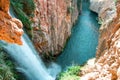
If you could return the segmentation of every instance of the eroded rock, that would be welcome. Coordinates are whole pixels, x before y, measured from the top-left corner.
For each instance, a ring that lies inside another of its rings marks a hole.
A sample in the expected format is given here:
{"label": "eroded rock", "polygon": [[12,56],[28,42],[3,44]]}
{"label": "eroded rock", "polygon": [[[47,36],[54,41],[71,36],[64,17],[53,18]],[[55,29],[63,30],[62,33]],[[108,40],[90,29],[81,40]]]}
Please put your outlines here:
{"label": "eroded rock", "polygon": [[6,42],[19,44],[20,46],[22,44],[21,37],[23,33],[22,27],[24,26],[22,24],[21,21],[17,20],[19,19],[13,18],[8,14],[9,8],[9,4],[10,4],[9,0],[0,0],[0,40],[5,40]]}

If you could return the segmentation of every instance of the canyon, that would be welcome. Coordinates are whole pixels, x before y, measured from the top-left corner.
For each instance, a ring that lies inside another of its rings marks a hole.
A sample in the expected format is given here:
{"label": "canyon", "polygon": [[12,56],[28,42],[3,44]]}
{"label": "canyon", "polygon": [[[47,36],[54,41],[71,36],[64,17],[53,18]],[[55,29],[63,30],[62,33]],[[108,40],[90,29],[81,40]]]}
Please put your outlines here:
{"label": "canyon", "polygon": [[[79,14],[83,15],[84,16],[81,20],[85,17],[87,16],[81,13],[80,12],[80,2],[78,3],[79,0],[34,0],[35,5],[36,7],[34,11],[34,15],[33,17],[29,17],[32,23],[31,25],[33,30],[32,31],[33,38],[32,36],[31,40],[33,43],[39,54],[41,54],[47,56],[58,56],[65,46],[67,41],[69,38],[71,34],[72,30],[71,30],[73,25],[76,24],[76,20],[78,19]],[[93,62],[93,64],[86,64],[84,68],[82,70],[80,76],[81,76],[81,80],[120,80],[120,29],[120,0],[90,0],[90,10],[97,13],[98,15],[98,23],[101,24],[99,31],[99,38],[98,43],[99,43],[97,48],[96,57]],[[0,40],[3,40],[9,43],[14,43],[19,45],[14,45],[11,47],[9,46],[5,47],[6,50],[13,55],[14,58],[18,57],[16,60],[17,61],[30,69],[29,65],[27,62],[31,61],[32,62],[34,63],[34,67],[38,67],[35,69],[31,70],[31,74],[32,74],[39,80],[40,78],[39,76],[35,75],[37,69],[39,70],[40,75],[47,80],[49,78],[45,78],[42,74],[40,70],[35,62],[37,62],[41,69],[44,67],[40,66],[45,64],[39,63],[40,62],[42,62],[41,59],[38,62],[38,58],[34,55],[38,53],[34,51],[35,49],[30,45],[32,45],[29,39],[24,36],[25,38],[21,38],[23,34],[23,25],[21,21],[15,18],[11,15],[9,10],[10,8],[10,0],[0,0]],[[26,55],[30,57],[24,58],[22,62],[19,61],[20,56],[26,57],[24,55]],[[52,80],[52,77],[47,73],[47,69],[43,69],[44,73],[49,76],[50,76],[51,80]],[[33,55],[36,61],[32,61],[31,58]],[[28,51],[27,49],[28,53],[24,52],[27,45]],[[19,50],[19,56],[17,54],[15,55],[13,54],[18,52]],[[23,55],[22,55],[19,49],[25,54]],[[12,47],[16,49],[16,52],[14,51]],[[29,76],[29,74],[26,70],[27,76]],[[24,63],[24,61],[26,61],[27,66]],[[23,45],[22,39],[23,39],[24,43]],[[27,58],[29,59],[29,61],[26,60]],[[22,47],[18,46],[21,45]],[[32,78],[32,76],[29,77]],[[78,58],[79,60],[79,55]]]}

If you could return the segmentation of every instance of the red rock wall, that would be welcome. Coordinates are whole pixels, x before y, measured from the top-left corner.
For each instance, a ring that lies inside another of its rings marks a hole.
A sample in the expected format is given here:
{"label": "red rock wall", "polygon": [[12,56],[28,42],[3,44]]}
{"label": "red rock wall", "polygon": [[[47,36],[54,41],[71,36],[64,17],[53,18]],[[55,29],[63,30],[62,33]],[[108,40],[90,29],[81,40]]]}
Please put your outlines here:
{"label": "red rock wall", "polygon": [[22,26],[23,26],[21,22],[17,19],[13,18],[8,14],[9,10],[9,4],[10,4],[9,0],[0,0],[0,40],[4,40],[10,43],[13,43],[22,44],[21,37],[23,33]]}
{"label": "red rock wall", "polygon": [[[60,53],[61,50],[63,49],[67,39],[70,35],[71,33],[71,29],[73,24],[77,18],[78,16],[77,4],[77,0],[71,0],[73,1],[69,0],[35,0],[36,8],[35,13],[35,17],[33,19],[34,23],[33,25],[34,29],[33,36],[34,36],[33,41],[35,45],[35,46],[39,52],[40,53],[46,53],[47,55],[50,54],[54,55]],[[71,12],[67,11],[70,10]]]}

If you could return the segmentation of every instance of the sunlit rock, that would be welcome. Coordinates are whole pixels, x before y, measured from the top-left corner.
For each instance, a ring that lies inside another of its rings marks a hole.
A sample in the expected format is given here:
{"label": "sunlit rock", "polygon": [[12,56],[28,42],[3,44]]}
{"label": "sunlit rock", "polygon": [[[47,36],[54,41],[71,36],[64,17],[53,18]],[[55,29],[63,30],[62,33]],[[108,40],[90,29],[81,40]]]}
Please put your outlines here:
{"label": "sunlit rock", "polygon": [[0,0],[0,40],[5,40],[7,42],[12,43],[16,43],[21,45],[22,44],[21,37],[23,33],[22,27],[24,26],[22,24],[21,21],[17,20],[19,19],[13,18],[8,14],[9,8],[9,2],[10,4],[9,0]]}

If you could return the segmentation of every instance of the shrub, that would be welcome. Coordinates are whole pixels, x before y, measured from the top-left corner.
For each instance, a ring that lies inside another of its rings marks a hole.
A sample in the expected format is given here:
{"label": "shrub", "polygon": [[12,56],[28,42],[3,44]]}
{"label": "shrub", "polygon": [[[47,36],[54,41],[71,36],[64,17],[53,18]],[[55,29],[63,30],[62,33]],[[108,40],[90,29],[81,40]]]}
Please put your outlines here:
{"label": "shrub", "polygon": [[57,79],[58,80],[80,80],[79,74],[80,72],[80,66],[71,66],[73,67],[69,67],[66,71],[60,73],[60,74]]}
{"label": "shrub", "polygon": [[4,52],[0,52],[0,80],[16,80],[14,77],[14,75],[12,71],[11,70],[12,66],[13,68],[12,61],[11,63],[8,59],[5,63],[6,54],[5,56]]}

